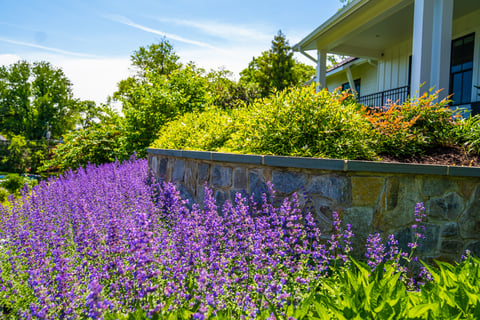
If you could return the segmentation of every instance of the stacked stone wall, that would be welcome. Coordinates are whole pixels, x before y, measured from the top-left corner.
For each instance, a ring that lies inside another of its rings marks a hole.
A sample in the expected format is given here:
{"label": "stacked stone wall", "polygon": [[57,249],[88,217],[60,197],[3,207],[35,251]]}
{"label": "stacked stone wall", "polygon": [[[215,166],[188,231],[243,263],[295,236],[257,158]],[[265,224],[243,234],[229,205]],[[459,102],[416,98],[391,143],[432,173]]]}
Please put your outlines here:
{"label": "stacked stone wall", "polygon": [[368,234],[379,231],[385,236],[394,233],[404,251],[413,237],[411,226],[414,222],[414,208],[419,201],[424,203],[427,215],[425,243],[419,248],[419,254],[423,259],[458,260],[467,249],[480,256],[480,168],[460,168],[436,166],[406,165],[356,161],[234,155],[203,152],[149,149],[148,159],[150,167],[159,179],[174,182],[177,186],[182,197],[192,203],[203,203],[205,182],[212,188],[218,206],[233,200],[237,192],[255,195],[255,199],[259,202],[262,193],[267,190],[267,182],[272,181],[279,200],[294,193],[309,195],[308,205],[315,214],[323,233],[327,236],[333,231],[332,212],[338,212],[344,224],[350,223],[355,234],[355,247],[363,247]]}

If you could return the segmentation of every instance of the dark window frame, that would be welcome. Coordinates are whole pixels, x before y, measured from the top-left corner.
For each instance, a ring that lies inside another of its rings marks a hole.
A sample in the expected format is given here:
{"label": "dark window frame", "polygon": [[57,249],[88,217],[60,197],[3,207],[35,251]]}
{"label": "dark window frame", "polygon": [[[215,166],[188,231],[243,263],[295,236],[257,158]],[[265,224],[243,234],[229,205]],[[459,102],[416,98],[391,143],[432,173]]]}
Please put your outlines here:
{"label": "dark window frame", "polygon": [[[354,83],[357,94],[357,96],[360,96],[361,83],[361,79],[359,78],[354,80]],[[348,90],[350,89],[350,85],[349,82],[347,82],[342,84],[342,91]]]}
{"label": "dark window frame", "polygon": [[450,77],[449,90],[449,94],[452,94],[453,105],[468,104],[472,102],[473,76],[473,67],[475,44],[475,33],[471,33],[462,37],[452,40],[451,49]]}

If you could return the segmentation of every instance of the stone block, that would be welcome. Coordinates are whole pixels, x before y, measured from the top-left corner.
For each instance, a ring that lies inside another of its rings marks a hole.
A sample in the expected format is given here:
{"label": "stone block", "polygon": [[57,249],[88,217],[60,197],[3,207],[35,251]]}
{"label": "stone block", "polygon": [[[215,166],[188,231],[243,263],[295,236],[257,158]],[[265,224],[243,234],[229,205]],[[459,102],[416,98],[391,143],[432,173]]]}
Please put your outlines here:
{"label": "stone block", "polygon": [[477,189],[474,196],[475,196],[473,203],[471,203],[460,218],[459,222],[460,232],[462,238],[467,239],[480,239],[480,189]]}
{"label": "stone block", "polygon": [[165,178],[167,173],[168,163],[168,159],[166,158],[161,158],[159,162],[158,163],[158,167],[157,174],[161,177]]}
{"label": "stone block", "polygon": [[342,226],[345,230],[347,224],[350,224],[352,230],[354,234],[354,240],[353,242],[354,254],[356,250],[362,251],[365,246],[366,240],[369,234],[373,232],[372,228],[373,216],[373,209],[366,207],[356,207],[354,208],[350,208],[344,211],[342,217]]}
{"label": "stone block", "polygon": [[382,197],[382,201],[378,201],[377,211],[375,217],[375,227],[387,230],[395,230],[402,226],[412,224],[414,220],[414,210],[417,203],[421,201],[421,192],[418,188],[414,177],[393,177],[386,180],[385,192]]}
{"label": "stone block", "polygon": [[417,248],[417,252],[422,255],[433,255],[436,251],[438,247],[439,244],[440,226],[426,223],[427,224],[424,224],[426,228],[424,235],[425,235],[425,239],[421,239],[417,242],[421,245]]}
{"label": "stone block", "polygon": [[437,219],[455,221],[460,215],[463,211],[465,206],[464,201],[457,193],[453,192],[448,194],[441,198],[436,198],[431,200],[426,203],[427,211],[428,216],[432,218]]}
{"label": "stone block", "polygon": [[395,232],[394,235],[395,238],[398,242],[398,248],[403,252],[410,253],[411,248],[407,245],[412,242],[412,229],[409,227],[405,227]]}
{"label": "stone block", "polygon": [[479,182],[480,181],[471,179],[465,180],[461,179],[463,180],[458,180],[458,191],[461,196],[466,199],[470,199],[470,198],[475,190],[475,189],[479,187]]}
{"label": "stone block", "polygon": [[189,166],[188,165],[186,169],[185,167],[185,171],[184,182],[188,190],[190,190],[193,194],[195,191],[196,183],[194,173],[194,169]]}
{"label": "stone block", "polygon": [[456,187],[456,183],[454,183],[451,179],[443,177],[425,177],[423,184],[422,191],[424,196],[429,197],[441,197],[446,193],[450,191],[455,191]]}
{"label": "stone block", "polygon": [[213,187],[217,187],[221,188],[231,186],[232,174],[232,168],[228,167],[225,167],[216,165],[212,167],[211,178],[211,183]]}
{"label": "stone block", "polygon": [[321,197],[315,196],[313,196],[309,202],[309,205],[313,207],[311,211],[316,213],[316,215],[325,217],[327,219],[331,221],[333,221],[333,212],[341,212],[343,209],[340,204],[332,202],[332,201]]}
{"label": "stone block", "polygon": [[448,223],[443,226],[441,234],[442,237],[454,237],[458,235],[458,224],[455,222],[450,222],[452,223]]}
{"label": "stone block", "polygon": [[250,194],[254,194],[254,199],[257,203],[261,203],[262,199],[262,194],[268,192],[268,189],[267,184],[262,174],[262,170],[250,170],[248,175],[249,177],[249,190]]}
{"label": "stone block", "polygon": [[195,198],[196,202],[197,203],[203,208],[205,197],[205,187],[202,183],[202,185],[197,185],[196,196]]}
{"label": "stone block", "polygon": [[210,165],[205,163],[199,163],[198,166],[198,172],[197,179],[197,183],[203,185],[204,183],[209,181],[209,173]]}
{"label": "stone block", "polygon": [[440,246],[440,252],[442,253],[453,254],[457,255],[462,253],[462,250],[464,246],[463,242],[458,240],[442,240]]}
{"label": "stone block", "polygon": [[291,192],[299,191],[301,187],[304,187],[307,182],[307,175],[303,173],[296,172],[282,171],[272,171],[272,181],[274,188],[277,192],[288,194],[293,193]]}
{"label": "stone block", "polygon": [[148,156],[149,162],[149,168],[151,168],[153,172],[157,177],[158,175],[158,161],[156,156],[154,155],[150,155]]}
{"label": "stone block", "polygon": [[[466,247],[465,250],[469,250],[471,253],[477,257],[480,257],[480,241],[472,241],[474,242],[470,242]],[[461,253],[464,254],[464,252]]]}
{"label": "stone block", "polygon": [[214,196],[218,210],[220,213],[222,210],[223,206],[227,200],[229,200],[227,192],[220,190],[216,190]]}
{"label": "stone block", "polygon": [[233,171],[233,188],[240,189],[246,189],[247,187],[247,172],[246,168],[241,167],[239,168],[235,168]]}
{"label": "stone block", "polygon": [[348,178],[344,176],[330,175],[325,175],[321,176],[316,176],[311,178],[305,189],[310,196],[319,196],[335,201],[344,205],[348,205],[351,201],[351,187]]}
{"label": "stone block", "polygon": [[379,196],[382,192],[384,188],[385,182],[385,178],[379,177],[373,177],[355,176],[351,178],[352,192],[352,206],[374,206],[378,202]]}
{"label": "stone block", "polygon": [[193,204],[195,203],[195,199],[193,194],[189,191],[183,183],[181,183],[177,182],[176,185],[178,191],[179,191],[181,199],[186,200],[187,202],[187,207],[191,209]]}
{"label": "stone block", "polygon": [[176,159],[174,165],[172,177],[172,181],[177,182],[182,182],[184,178],[185,166],[185,162],[184,160]]}

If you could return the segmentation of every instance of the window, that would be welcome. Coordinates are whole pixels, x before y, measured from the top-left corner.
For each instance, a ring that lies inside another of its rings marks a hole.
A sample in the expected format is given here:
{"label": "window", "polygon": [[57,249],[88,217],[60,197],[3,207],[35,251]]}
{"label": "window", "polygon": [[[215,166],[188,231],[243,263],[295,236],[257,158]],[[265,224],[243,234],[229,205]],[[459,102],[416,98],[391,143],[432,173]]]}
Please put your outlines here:
{"label": "window", "polygon": [[474,33],[452,41],[451,60],[450,83],[450,94],[453,94],[452,98],[454,105],[465,104],[471,102],[473,66],[474,44]]}
{"label": "window", "polygon": [[[355,81],[354,79],[355,91],[357,92],[357,96],[360,96],[360,79],[356,79]],[[344,91],[350,89],[351,89],[349,82],[342,84],[342,91]]]}

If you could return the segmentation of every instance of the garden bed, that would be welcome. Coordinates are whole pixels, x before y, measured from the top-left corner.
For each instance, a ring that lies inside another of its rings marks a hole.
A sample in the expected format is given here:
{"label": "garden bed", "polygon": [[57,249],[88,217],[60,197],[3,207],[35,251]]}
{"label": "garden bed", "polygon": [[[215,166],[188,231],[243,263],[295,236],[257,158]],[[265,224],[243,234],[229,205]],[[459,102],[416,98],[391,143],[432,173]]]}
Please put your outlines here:
{"label": "garden bed", "polygon": [[423,154],[412,155],[396,156],[381,154],[382,162],[394,162],[416,164],[447,165],[452,166],[457,166],[480,167],[480,158],[477,152],[473,152],[467,153],[466,150],[459,146],[450,146],[446,147],[438,147],[427,150],[427,152]]}

